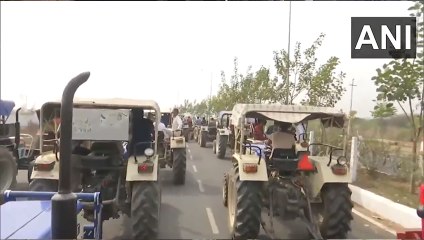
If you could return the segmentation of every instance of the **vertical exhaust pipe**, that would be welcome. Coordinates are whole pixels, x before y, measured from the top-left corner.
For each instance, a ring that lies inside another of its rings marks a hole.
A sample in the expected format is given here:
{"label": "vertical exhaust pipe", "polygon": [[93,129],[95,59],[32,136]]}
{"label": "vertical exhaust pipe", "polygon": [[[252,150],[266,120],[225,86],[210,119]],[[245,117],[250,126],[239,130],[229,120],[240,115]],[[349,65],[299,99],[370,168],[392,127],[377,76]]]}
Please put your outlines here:
{"label": "vertical exhaust pipe", "polygon": [[80,86],[87,81],[90,75],[90,72],[84,72],[72,79],[65,88],[62,95],[61,106],[60,151],[59,185],[57,193],[51,199],[52,208],[51,227],[51,234],[52,239],[77,239],[77,216],[76,212],[77,208],[77,198],[76,194],[72,193],[71,184],[71,156],[72,148],[71,144],[72,138],[73,101],[75,93]]}

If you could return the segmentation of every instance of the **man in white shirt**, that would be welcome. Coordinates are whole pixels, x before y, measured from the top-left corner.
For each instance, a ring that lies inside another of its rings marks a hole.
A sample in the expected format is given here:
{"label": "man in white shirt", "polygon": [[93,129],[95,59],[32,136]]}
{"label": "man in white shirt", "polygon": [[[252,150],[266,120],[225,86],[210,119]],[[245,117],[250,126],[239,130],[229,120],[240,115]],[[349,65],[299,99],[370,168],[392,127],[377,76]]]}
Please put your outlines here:
{"label": "man in white shirt", "polygon": [[170,136],[181,136],[182,132],[183,124],[182,120],[178,114],[179,114],[179,110],[176,108],[174,108],[172,112],[173,121],[172,122],[172,129],[166,129],[167,135]]}
{"label": "man in white shirt", "polygon": [[[164,138],[169,138],[168,133],[167,133],[165,124],[161,122],[160,121],[158,125],[158,129],[159,133],[161,130],[164,134]],[[155,121],[154,124],[155,126]]]}
{"label": "man in white shirt", "polygon": [[297,142],[304,142],[302,141],[306,140],[306,136],[305,131],[306,133],[307,124],[306,124],[302,122],[301,122],[297,124],[296,129],[296,138]]}

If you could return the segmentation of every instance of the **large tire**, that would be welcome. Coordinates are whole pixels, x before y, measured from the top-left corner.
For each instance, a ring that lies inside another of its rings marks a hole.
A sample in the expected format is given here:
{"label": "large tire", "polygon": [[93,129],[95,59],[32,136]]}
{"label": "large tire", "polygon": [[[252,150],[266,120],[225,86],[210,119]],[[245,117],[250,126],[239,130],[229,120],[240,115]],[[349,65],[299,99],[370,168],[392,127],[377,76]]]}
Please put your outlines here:
{"label": "large tire", "polygon": [[[260,231],[262,202],[262,182],[254,181],[240,181],[237,167],[234,178],[236,180],[232,197],[229,201],[237,201],[235,202],[228,202],[228,207],[230,218],[230,231],[233,239],[257,239]],[[233,213],[234,217],[231,217]]]}
{"label": "large tire", "polygon": [[219,136],[219,140],[217,148],[217,157],[220,159],[224,159],[226,154],[226,152],[228,141],[228,136]]}
{"label": "large tire", "polygon": [[6,190],[15,188],[17,183],[17,179],[16,178],[18,169],[17,167],[17,163],[11,152],[6,148],[2,147],[0,147],[0,168],[1,172],[0,177],[1,182],[0,183],[0,193]]}
{"label": "large tire", "polygon": [[186,172],[186,150],[185,148],[183,149],[174,149],[173,152],[173,167],[172,165],[173,173],[173,183],[176,185],[181,185],[185,184]]}
{"label": "large tire", "polygon": [[32,182],[31,181],[31,177],[33,170],[33,168],[35,164],[35,160],[34,160],[30,162],[28,166],[28,171],[27,173],[28,183]]}
{"label": "large tire", "polygon": [[196,141],[198,141],[198,132],[196,127],[193,131],[193,139]]}
{"label": "large tire", "polygon": [[159,221],[161,198],[160,186],[158,182],[145,181],[141,182],[132,182],[131,205],[131,220],[132,234],[134,239],[157,239],[158,235]]}
{"label": "large tire", "polygon": [[200,147],[204,147],[202,148],[206,147],[207,137],[207,133],[202,131],[200,134]]}
{"label": "large tire", "polygon": [[46,179],[33,179],[29,185],[29,190],[32,191],[39,191],[44,192],[42,191],[49,192],[57,192],[58,190],[58,180]]}
{"label": "large tire", "polygon": [[224,176],[224,180],[223,184],[222,195],[223,205],[226,207],[228,207],[228,173],[225,173]]}
{"label": "large tire", "polygon": [[353,219],[352,212],[353,204],[351,200],[351,191],[347,184],[333,183],[335,184],[326,184],[323,189],[321,195],[323,202],[323,208],[321,209],[322,221],[320,224],[320,231],[323,238],[328,239],[346,239],[349,231],[351,231],[351,222]]}
{"label": "large tire", "polygon": [[213,140],[213,142],[212,149],[214,154],[216,154],[217,153],[216,140]]}

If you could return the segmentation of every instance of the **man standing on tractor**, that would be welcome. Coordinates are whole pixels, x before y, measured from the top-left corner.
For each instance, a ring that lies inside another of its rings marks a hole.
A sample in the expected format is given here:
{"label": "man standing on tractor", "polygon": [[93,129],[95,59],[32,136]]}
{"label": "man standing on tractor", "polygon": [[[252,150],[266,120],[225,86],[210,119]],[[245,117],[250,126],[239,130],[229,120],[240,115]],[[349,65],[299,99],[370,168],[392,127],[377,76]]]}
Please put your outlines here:
{"label": "man standing on tractor", "polygon": [[206,117],[202,117],[201,124],[202,126],[206,126],[207,124]]}
{"label": "man standing on tractor", "polygon": [[195,125],[200,126],[202,123],[202,121],[199,115],[196,120]]}

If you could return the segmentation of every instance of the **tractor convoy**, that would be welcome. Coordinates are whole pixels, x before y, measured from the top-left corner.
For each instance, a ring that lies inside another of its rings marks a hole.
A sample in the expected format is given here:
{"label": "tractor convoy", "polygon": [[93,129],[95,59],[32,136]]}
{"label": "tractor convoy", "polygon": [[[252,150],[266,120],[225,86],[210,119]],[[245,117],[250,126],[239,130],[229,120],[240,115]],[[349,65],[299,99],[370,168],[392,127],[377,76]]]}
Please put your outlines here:
{"label": "tractor convoy", "polygon": [[[190,140],[191,130],[187,135],[187,127],[175,130],[172,125],[175,114],[162,111],[154,100],[112,99],[97,99],[73,100],[75,92],[91,75],[87,72],[79,75],[70,81],[64,90],[62,100],[46,102],[38,111],[39,123],[39,150],[34,150],[21,133],[17,109],[14,123],[8,123],[7,119],[14,107],[14,102],[0,101],[1,124],[0,133],[0,186],[5,204],[1,206],[1,239],[76,239],[79,234],[77,219],[79,212],[90,224],[83,227],[82,238],[101,239],[103,222],[127,214],[134,239],[158,239],[162,189],[159,176],[162,168],[171,167],[175,186],[185,184],[187,159],[186,142]],[[218,159],[225,159],[231,153],[232,167],[225,172],[222,188],[222,201],[228,212],[228,224],[232,239],[257,239],[261,228],[272,238],[279,238],[274,228],[275,217],[285,221],[302,220],[312,239],[345,239],[351,230],[352,210],[351,192],[348,186],[351,180],[350,171],[343,148],[325,143],[325,131],[331,128],[344,129],[346,116],[333,108],[269,104],[239,104],[235,105],[232,110],[217,112],[217,119],[201,124],[193,124],[193,137],[203,149],[208,142],[212,142],[212,150]],[[305,128],[302,139],[288,137],[293,126],[301,123],[307,126],[309,121],[318,121],[323,128],[321,142],[310,143]],[[29,179],[29,191],[15,191],[17,169],[28,169]],[[255,124],[265,122],[272,125],[270,130],[263,134],[266,138],[257,139],[255,128],[250,127],[252,120]],[[320,151],[311,151],[312,146]],[[18,200],[23,197],[29,200]]]}

